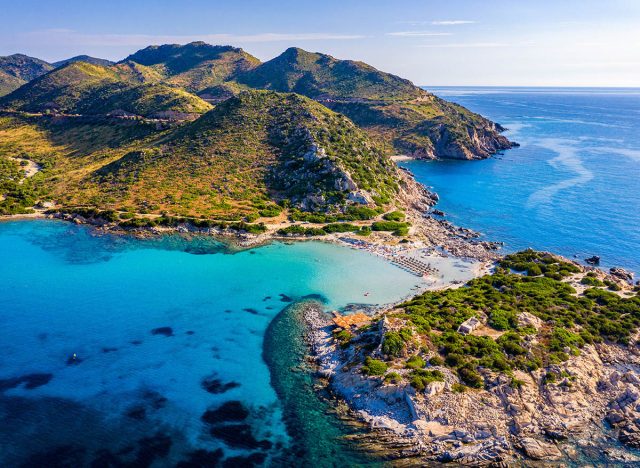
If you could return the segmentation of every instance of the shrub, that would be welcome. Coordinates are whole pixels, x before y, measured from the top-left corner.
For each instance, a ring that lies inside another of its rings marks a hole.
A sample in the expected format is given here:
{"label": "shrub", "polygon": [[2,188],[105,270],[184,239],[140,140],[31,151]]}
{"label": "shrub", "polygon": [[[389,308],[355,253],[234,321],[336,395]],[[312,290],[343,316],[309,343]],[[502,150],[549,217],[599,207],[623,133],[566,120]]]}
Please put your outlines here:
{"label": "shrub", "polygon": [[392,221],[379,221],[372,223],[371,227],[373,231],[395,231],[408,228],[409,224],[408,223],[404,223]]}
{"label": "shrub", "polygon": [[511,310],[497,309],[493,309],[490,314],[489,323],[493,328],[500,330],[507,330],[512,329],[517,327],[517,318],[515,312]]}
{"label": "shrub", "polygon": [[416,369],[420,369],[425,367],[426,363],[423,358],[418,355],[412,355],[406,362],[406,366],[407,368]]}
{"label": "shrub", "polygon": [[396,357],[402,355],[406,346],[406,342],[410,339],[412,334],[411,330],[406,328],[398,331],[392,331],[385,333],[382,345],[382,350],[383,354]]}
{"label": "shrub", "polygon": [[391,383],[395,384],[399,383],[402,379],[402,377],[396,372],[390,372],[385,375],[384,380],[385,383]]}
{"label": "shrub", "polygon": [[342,330],[334,334],[334,337],[340,344],[343,348],[348,346],[350,342],[353,337],[353,335],[350,331],[346,330]]}
{"label": "shrub", "polygon": [[437,356],[432,356],[428,361],[430,365],[435,366],[441,366],[444,364],[444,360],[439,356],[435,355]]}
{"label": "shrub", "polygon": [[484,385],[484,381],[481,375],[470,365],[466,365],[458,369],[458,374],[462,381],[468,386],[474,388],[482,388]]}
{"label": "shrub", "polygon": [[438,370],[432,370],[416,369],[411,372],[410,377],[410,383],[415,389],[419,391],[423,391],[428,384],[437,381],[444,381],[444,375]]}
{"label": "shrub", "polygon": [[596,287],[600,287],[604,286],[604,283],[596,278],[592,276],[587,275],[581,279],[580,283],[584,285],[587,285]]}
{"label": "shrub", "polygon": [[393,211],[383,215],[383,219],[389,221],[394,221],[399,222],[404,221],[405,217],[405,216],[404,212],[400,211]]}
{"label": "shrub", "polygon": [[363,373],[367,375],[376,376],[380,376],[385,374],[389,366],[383,361],[374,359],[370,357],[367,357],[362,368]]}

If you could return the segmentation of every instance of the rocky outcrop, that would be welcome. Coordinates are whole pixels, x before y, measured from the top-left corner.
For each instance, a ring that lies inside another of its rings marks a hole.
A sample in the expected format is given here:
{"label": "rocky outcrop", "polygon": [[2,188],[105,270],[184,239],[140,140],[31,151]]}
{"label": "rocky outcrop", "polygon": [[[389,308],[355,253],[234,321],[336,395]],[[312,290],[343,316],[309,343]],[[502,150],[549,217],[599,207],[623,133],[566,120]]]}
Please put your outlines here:
{"label": "rocky outcrop", "polygon": [[[637,334],[629,347],[607,344],[587,345],[575,356],[566,362],[528,373],[515,370],[513,378],[487,370],[483,371],[486,389],[455,392],[456,376],[446,366],[427,367],[439,370],[444,376],[442,381],[430,382],[421,392],[406,384],[386,382],[381,378],[363,375],[354,363],[351,348],[341,349],[335,346],[325,320],[323,327],[313,328],[311,341],[323,376],[329,379],[331,387],[372,429],[384,432],[399,447],[411,446],[411,457],[470,465],[484,465],[501,462],[508,464],[520,459],[551,461],[577,462],[583,454],[603,456],[606,461],[640,462],[640,457],[613,444],[612,437],[631,448],[638,448],[640,440],[640,350],[637,346]],[[536,328],[542,325],[531,314],[521,313],[517,320]],[[381,333],[394,327],[392,323],[383,318],[379,327]],[[561,377],[554,382],[546,378],[549,372]]]}

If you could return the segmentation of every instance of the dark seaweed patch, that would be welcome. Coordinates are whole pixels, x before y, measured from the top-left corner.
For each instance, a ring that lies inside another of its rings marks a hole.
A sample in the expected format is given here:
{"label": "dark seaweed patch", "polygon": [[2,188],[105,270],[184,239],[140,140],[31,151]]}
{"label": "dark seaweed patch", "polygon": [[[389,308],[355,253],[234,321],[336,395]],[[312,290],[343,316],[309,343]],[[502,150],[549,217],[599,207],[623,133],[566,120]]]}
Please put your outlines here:
{"label": "dark seaweed patch", "polygon": [[106,449],[101,449],[95,453],[94,458],[90,465],[91,468],[108,468],[121,467],[125,465],[118,456],[114,454],[110,451]]}
{"label": "dark seaweed patch", "polygon": [[140,340],[132,340],[134,341],[129,342],[133,345],[137,346],[142,344],[142,341]]}
{"label": "dark seaweed patch", "polygon": [[20,466],[25,468],[40,467],[55,468],[83,466],[85,451],[83,447],[72,445],[62,445],[45,451],[39,452],[31,456]]}
{"label": "dark seaweed patch", "polygon": [[231,457],[224,461],[223,466],[225,468],[250,468],[262,465],[266,459],[266,455],[263,453],[253,453],[247,456],[241,456]]}
{"label": "dark seaweed patch", "polygon": [[168,400],[158,392],[148,390],[143,393],[143,397],[148,403],[152,408],[157,410],[163,408]]}
{"label": "dark seaweed patch", "polygon": [[0,392],[17,387],[22,384],[24,384],[25,388],[31,390],[47,384],[53,377],[53,374],[47,373],[35,373],[33,374],[28,374],[23,376],[6,379],[0,379]]}
{"label": "dark seaweed patch", "polygon": [[281,294],[283,293],[279,294],[281,303],[282,302],[292,302],[293,300],[292,298],[285,294]]}
{"label": "dark seaweed patch", "polygon": [[252,433],[251,426],[247,424],[228,424],[226,425],[219,425],[211,427],[210,433],[213,437],[222,441],[227,445],[233,448],[246,449],[252,450],[259,449],[263,449],[267,450],[271,448],[272,444],[269,440],[257,440]]}
{"label": "dark seaweed patch", "polygon": [[154,335],[162,335],[166,337],[169,337],[173,336],[173,329],[170,327],[158,327],[160,328],[155,328],[151,330],[151,334]]}
{"label": "dark seaweed patch", "polygon": [[149,466],[157,459],[166,458],[170,451],[172,440],[169,436],[159,433],[154,436],[143,438],[138,441],[138,451],[133,466]]}
{"label": "dark seaweed patch", "polygon": [[104,347],[103,349],[102,347],[102,352],[105,353],[115,352],[119,349],[118,348],[112,347]]}
{"label": "dark seaweed patch", "polygon": [[221,394],[226,392],[232,389],[240,386],[240,384],[236,382],[223,382],[219,379],[212,377],[207,377],[202,382],[202,387],[208,392],[214,394]]}
{"label": "dark seaweed patch", "polygon": [[245,311],[251,314],[255,315],[259,315],[259,313],[256,309],[250,308],[243,308],[243,311]]}
{"label": "dark seaweed patch", "polygon": [[242,404],[240,401],[234,401],[236,400],[226,402],[216,409],[206,411],[201,418],[206,424],[217,424],[222,422],[237,421],[242,421],[248,418],[250,413]]}
{"label": "dark seaweed patch", "polygon": [[194,331],[191,330],[184,332],[188,335],[194,335],[195,333]]}
{"label": "dark seaweed patch", "polygon": [[136,406],[128,410],[125,414],[127,417],[136,420],[144,420],[146,417],[146,410],[144,407],[140,406]]}
{"label": "dark seaweed patch", "polygon": [[218,449],[214,451],[208,451],[203,449],[199,449],[189,454],[187,459],[177,463],[177,468],[202,468],[219,466],[219,464],[224,455],[223,449]]}

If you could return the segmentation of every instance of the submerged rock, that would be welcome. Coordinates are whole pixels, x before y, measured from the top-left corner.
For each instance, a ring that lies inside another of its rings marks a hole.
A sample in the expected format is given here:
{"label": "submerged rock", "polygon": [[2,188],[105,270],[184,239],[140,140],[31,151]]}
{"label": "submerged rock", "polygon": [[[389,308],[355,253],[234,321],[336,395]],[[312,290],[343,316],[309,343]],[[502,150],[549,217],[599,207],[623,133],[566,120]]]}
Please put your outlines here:
{"label": "submerged rock", "polygon": [[211,424],[217,424],[222,422],[237,421],[242,421],[248,418],[249,412],[240,401],[234,401],[229,401],[217,408],[212,410],[207,410],[203,415],[201,419],[206,423]]}
{"label": "submerged rock", "polygon": [[33,373],[18,377],[6,379],[0,379],[0,392],[17,387],[20,385],[24,384],[24,388],[31,390],[47,384],[53,377],[53,374],[47,373]]}
{"label": "submerged rock", "polygon": [[202,382],[202,387],[208,392],[214,394],[221,394],[226,392],[232,389],[240,386],[240,384],[236,382],[222,382],[221,380],[214,377],[207,377]]}
{"label": "submerged rock", "polygon": [[267,440],[257,440],[252,432],[251,426],[247,424],[227,424],[223,425],[218,425],[211,427],[210,434],[214,437],[220,440],[230,447],[234,448],[254,450],[259,449],[269,450],[272,446],[272,443]]}
{"label": "submerged rock", "polygon": [[208,451],[203,449],[199,449],[188,454],[188,459],[178,462],[176,466],[178,468],[193,468],[212,467],[219,466],[220,462],[224,456],[224,453],[221,448],[214,451]]}
{"label": "submerged rock", "polygon": [[166,337],[170,337],[173,336],[173,329],[170,327],[168,327],[164,326],[166,327],[161,327],[152,329],[151,332],[152,335],[162,335]]}

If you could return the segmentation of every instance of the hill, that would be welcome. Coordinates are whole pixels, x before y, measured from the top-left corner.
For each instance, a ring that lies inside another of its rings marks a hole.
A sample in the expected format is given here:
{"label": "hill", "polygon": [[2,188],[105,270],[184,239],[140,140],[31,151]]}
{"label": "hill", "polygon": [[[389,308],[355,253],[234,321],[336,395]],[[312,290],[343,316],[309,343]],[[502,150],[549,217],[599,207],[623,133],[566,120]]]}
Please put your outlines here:
{"label": "hill", "polygon": [[170,115],[199,114],[210,109],[210,105],[199,98],[181,89],[162,84],[141,84],[129,81],[127,77],[123,77],[114,69],[82,62],[73,62],[35,79],[8,95],[0,99],[0,108],[7,110],[22,111],[37,113],[52,111],[69,114],[100,115],[118,111],[149,117],[165,117]]}
{"label": "hill", "polygon": [[293,94],[283,94],[261,91],[248,91],[226,101],[200,118],[177,129],[163,138],[159,144],[149,145],[142,151],[131,152],[96,171],[94,181],[101,185],[108,184],[108,196],[121,197],[123,193],[145,194],[145,200],[157,204],[157,209],[191,214],[222,215],[230,211],[251,212],[270,202],[287,200],[287,205],[314,211],[330,211],[343,208],[350,204],[374,204],[390,200],[397,189],[397,170],[368,139],[366,135],[344,117],[336,114],[310,99]]}
{"label": "hill", "polygon": [[0,123],[0,157],[20,155],[46,167],[39,175],[40,192],[63,207],[84,206],[142,213],[169,213],[174,215],[239,219],[244,216],[254,217],[259,213],[279,213],[276,203],[294,208],[325,213],[340,213],[359,206],[381,207],[395,200],[400,184],[399,170],[365,134],[345,117],[308,98],[298,95],[253,90],[244,92],[224,102],[194,121],[161,131],[143,121],[93,121],[87,118],[46,119],[42,117],[6,117]]}
{"label": "hill", "polygon": [[241,49],[228,46],[215,46],[200,42],[193,42],[185,45],[171,44],[173,45],[150,46],[129,56],[119,64],[121,68],[129,67],[135,69],[139,66],[148,68],[146,80],[161,79],[167,83],[182,87],[191,92],[196,93],[205,89],[231,80],[238,74],[253,68],[259,64],[259,60]]}
{"label": "hill", "polygon": [[239,76],[236,80],[251,87],[269,89],[282,92],[295,92],[316,99],[335,99],[360,100],[364,99],[387,100],[400,100],[417,98],[425,93],[409,81],[387,73],[382,72],[362,62],[347,60],[339,60],[325,54],[307,52],[298,48],[289,48],[281,55]]}
{"label": "hill", "polygon": [[95,65],[98,65],[106,67],[110,66],[114,64],[114,62],[105,59],[97,58],[86,55],[79,55],[71,58],[59,61],[52,64],[55,68],[61,67],[71,63],[79,62],[83,62]]}
{"label": "hill", "polygon": [[21,54],[15,54],[8,56],[0,57],[0,96],[7,94],[24,84],[46,73],[54,68],[54,66],[42,60]]}
{"label": "hill", "polygon": [[381,71],[361,62],[336,59],[328,55],[308,52],[298,48],[290,48],[279,56],[238,76],[237,81],[251,87],[303,94],[317,100],[332,109],[342,113],[364,128],[385,147],[388,153],[401,153],[424,158],[480,159],[488,157],[497,151],[511,147],[510,142],[499,134],[502,128],[490,121],[459,106],[440,99],[414,85],[409,81]]}

